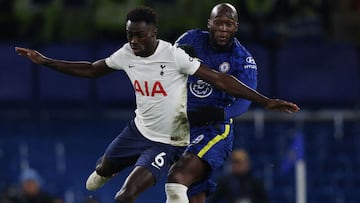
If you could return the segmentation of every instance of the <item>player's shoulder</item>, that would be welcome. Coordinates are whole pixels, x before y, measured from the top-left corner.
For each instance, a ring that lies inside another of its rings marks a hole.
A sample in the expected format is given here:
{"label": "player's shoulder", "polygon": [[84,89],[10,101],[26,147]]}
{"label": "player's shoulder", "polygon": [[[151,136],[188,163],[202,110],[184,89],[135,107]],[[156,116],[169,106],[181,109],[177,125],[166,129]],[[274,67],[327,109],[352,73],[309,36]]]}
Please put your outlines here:
{"label": "player's shoulder", "polygon": [[175,45],[174,45],[167,41],[159,39],[158,42],[159,42],[157,47],[158,51],[168,51],[172,50],[171,51],[175,49],[176,48]]}
{"label": "player's shoulder", "polygon": [[157,41],[159,42],[158,47],[163,48],[170,48],[174,46],[169,42],[161,39],[160,39]]}
{"label": "player's shoulder", "polygon": [[189,30],[189,34],[194,38],[197,39],[201,39],[208,38],[209,34],[209,32],[207,31],[202,30],[198,29],[192,29],[194,30]]}
{"label": "player's shoulder", "polygon": [[115,53],[120,54],[129,55],[133,55],[132,48],[131,50],[130,42],[129,44],[128,42],[124,44],[119,48],[115,51]]}
{"label": "player's shoulder", "polygon": [[131,48],[129,44],[130,43],[126,43],[121,46],[121,47],[114,51],[111,55],[111,57],[116,58],[122,57],[124,56],[129,57],[133,56],[133,53]]}
{"label": "player's shoulder", "polygon": [[236,38],[234,38],[234,47],[233,49],[236,55],[243,56],[243,57],[250,56],[251,56],[251,54],[244,45],[240,43],[240,41]]}
{"label": "player's shoulder", "polygon": [[188,33],[194,35],[208,35],[209,34],[208,31],[206,31],[199,29],[193,29],[189,30],[185,33]]}
{"label": "player's shoulder", "polygon": [[158,48],[157,46],[156,55],[161,55],[163,57],[169,57],[173,56],[177,53],[179,48],[171,43],[164,40],[159,39]]}
{"label": "player's shoulder", "polygon": [[202,40],[200,39],[206,38],[208,37],[208,33],[209,32],[198,29],[192,29],[187,31],[180,36],[176,42],[176,44],[178,44],[185,41],[187,42],[196,40],[197,41]]}

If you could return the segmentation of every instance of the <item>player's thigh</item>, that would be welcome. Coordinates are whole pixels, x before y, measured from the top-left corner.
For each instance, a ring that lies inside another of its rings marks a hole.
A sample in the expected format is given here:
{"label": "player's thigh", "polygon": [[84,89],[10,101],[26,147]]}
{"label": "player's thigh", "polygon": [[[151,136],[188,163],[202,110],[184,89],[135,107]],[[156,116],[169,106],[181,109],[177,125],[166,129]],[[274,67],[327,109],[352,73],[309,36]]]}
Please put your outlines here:
{"label": "player's thigh", "polygon": [[223,165],[229,156],[232,150],[233,140],[233,132],[232,125],[228,124],[219,124],[215,125],[204,126],[200,127],[191,129],[191,144],[187,147],[186,152],[194,154],[202,160],[209,164],[212,171],[222,165]]}
{"label": "player's thigh", "polygon": [[137,129],[133,121],[130,121],[129,123],[123,130],[108,146],[100,162],[101,167],[110,168],[114,170],[120,170],[129,166],[134,165],[142,153],[142,152],[150,147],[150,141],[143,136],[141,134]]}
{"label": "player's thigh", "polygon": [[206,201],[206,193],[204,192],[202,192],[196,195],[192,196],[189,197],[189,203],[205,203]]}
{"label": "player's thigh", "polygon": [[136,166],[131,172],[128,176],[125,182],[122,187],[121,191],[125,191],[135,196],[136,196],[143,191],[155,184],[155,178],[153,174],[147,169],[144,167],[140,166]]}
{"label": "player's thigh", "polygon": [[168,179],[167,183],[168,182],[174,182],[182,184],[188,186],[206,177],[210,167],[207,163],[194,154],[187,152],[172,166],[169,172]]}
{"label": "player's thigh", "polygon": [[[189,183],[189,180],[194,180],[190,182],[190,184],[204,182],[200,185],[206,185],[214,170],[223,164],[228,157],[231,151],[233,138],[232,129],[231,125],[227,124],[221,124],[217,125],[212,125],[196,127],[191,129],[191,136],[192,138],[191,143],[186,150],[186,154],[191,154],[187,157],[183,157],[173,172],[170,173],[169,180],[173,178],[178,181],[180,179],[185,179],[186,183]],[[179,177],[173,177],[178,175]],[[185,177],[180,177],[183,175]]]}
{"label": "player's thigh", "polygon": [[185,147],[178,147],[156,142],[152,142],[152,146],[147,149],[143,151],[136,163],[135,166],[140,166],[145,168],[153,174],[155,181],[159,180],[162,177],[166,176],[168,172],[171,165],[177,160],[178,160],[185,149]]}

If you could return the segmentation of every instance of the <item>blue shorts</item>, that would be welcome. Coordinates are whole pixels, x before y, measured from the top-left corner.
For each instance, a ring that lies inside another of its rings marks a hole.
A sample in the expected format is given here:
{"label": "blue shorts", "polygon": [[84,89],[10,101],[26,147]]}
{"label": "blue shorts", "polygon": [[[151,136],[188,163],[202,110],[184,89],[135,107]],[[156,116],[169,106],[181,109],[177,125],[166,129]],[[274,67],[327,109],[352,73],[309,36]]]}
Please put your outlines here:
{"label": "blue shorts", "polygon": [[118,166],[122,166],[123,168],[131,166],[140,166],[144,167],[150,171],[154,176],[156,181],[168,173],[169,168],[175,161],[179,159],[183,152],[186,147],[178,147],[167,144],[152,141],[144,137],[138,130],[133,120],[128,123],[128,124],[124,129],[110,144],[107,148],[105,152],[105,156],[114,164]]}
{"label": "blue shorts", "polygon": [[232,150],[233,138],[233,125],[231,124],[219,123],[214,125],[196,126],[191,127],[190,134],[191,132],[191,144],[187,147],[186,152],[192,153],[196,155],[200,158],[205,161],[210,165],[211,169],[208,174],[208,177],[201,181],[191,185],[188,191],[189,196],[192,196],[202,192],[206,192],[208,194],[214,191],[216,186],[215,182],[211,179],[213,171],[217,168],[223,165],[228,158]]}

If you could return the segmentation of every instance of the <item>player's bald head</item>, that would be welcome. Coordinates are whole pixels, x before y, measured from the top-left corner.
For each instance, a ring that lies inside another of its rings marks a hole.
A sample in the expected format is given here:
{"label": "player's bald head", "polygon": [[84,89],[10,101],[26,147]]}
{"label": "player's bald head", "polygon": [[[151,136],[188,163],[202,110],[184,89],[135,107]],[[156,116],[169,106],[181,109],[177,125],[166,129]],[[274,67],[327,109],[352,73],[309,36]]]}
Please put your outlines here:
{"label": "player's bald head", "polygon": [[237,11],[234,6],[228,3],[220,3],[222,4],[218,4],[215,6],[213,8],[210,15],[210,19],[217,18],[215,17],[225,16],[229,18],[234,20],[236,23],[238,20],[238,15]]}

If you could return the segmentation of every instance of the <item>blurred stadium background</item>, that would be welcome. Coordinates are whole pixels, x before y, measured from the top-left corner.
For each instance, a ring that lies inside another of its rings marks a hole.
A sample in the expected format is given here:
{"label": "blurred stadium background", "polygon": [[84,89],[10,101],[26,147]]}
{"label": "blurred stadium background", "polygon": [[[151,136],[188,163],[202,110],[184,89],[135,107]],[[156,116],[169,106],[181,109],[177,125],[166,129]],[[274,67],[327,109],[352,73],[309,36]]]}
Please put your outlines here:
{"label": "blurred stadium background", "polygon": [[[18,180],[21,169],[28,167],[37,169],[45,180],[45,190],[64,199],[66,203],[81,203],[89,195],[99,198],[103,203],[110,202],[127,174],[122,174],[94,193],[86,191],[84,185],[87,177],[93,169],[96,161],[107,145],[120,131],[133,115],[134,97],[130,83],[123,73],[117,73],[97,80],[81,79],[63,75],[35,65],[17,55],[14,50],[15,45],[34,48],[51,57],[76,60],[95,60],[109,55],[125,42],[124,21],[127,11],[142,4],[155,8],[159,15],[159,37],[172,42],[187,29],[198,28],[205,29],[211,7],[221,1],[157,0],[0,0],[0,56],[1,62],[0,83],[0,189],[3,193],[10,187],[18,185]],[[229,2],[236,6],[240,14],[239,40],[250,50],[258,64],[258,90],[266,95],[294,101],[300,105],[303,111],[293,116],[265,111],[254,104],[249,112],[236,120],[236,138],[235,147],[242,147],[248,150],[251,156],[254,174],[263,180],[273,203],[296,203],[295,167],[291,167],[291,145],[295,135],[301,135],[304,140],[302,157],[306,164],[306,203],[360,203],[360,197],[360,66],[360,0],[239,0]],[[165,202],[163,181],[140,196],[138,202]],[[281,167],[288,162],[290,167]],[[216,174],[222,174],[222,168]]]}

